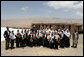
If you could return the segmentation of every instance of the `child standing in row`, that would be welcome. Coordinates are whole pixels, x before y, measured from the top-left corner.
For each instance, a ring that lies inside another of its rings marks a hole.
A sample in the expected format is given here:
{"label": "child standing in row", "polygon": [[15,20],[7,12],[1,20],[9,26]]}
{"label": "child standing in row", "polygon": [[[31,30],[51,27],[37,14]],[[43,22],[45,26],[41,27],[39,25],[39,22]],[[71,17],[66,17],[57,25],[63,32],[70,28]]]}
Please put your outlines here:
{"label": "child standing in row", "polygon": [[14,47],[14,40],[16,39],[15,36],[14,31],[12,31],[11,33],[10,31],[10,36],[9,36],[11,44],[11,49],[15,48]]}

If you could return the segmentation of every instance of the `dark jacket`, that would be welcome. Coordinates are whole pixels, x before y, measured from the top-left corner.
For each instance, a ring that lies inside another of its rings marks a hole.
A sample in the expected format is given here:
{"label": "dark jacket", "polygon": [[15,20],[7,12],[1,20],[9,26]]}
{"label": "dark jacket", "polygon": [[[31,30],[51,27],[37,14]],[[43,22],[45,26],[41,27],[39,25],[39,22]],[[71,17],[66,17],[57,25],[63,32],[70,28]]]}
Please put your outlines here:
{"label": "dark jacket", "polygon": [[34,32],[34,30],[36,34],[37,32],[37,28],[32,28],[31,31]]}
{"label": "dark jacket", "polygon": [[[7,31],[7,29],[4,33],[4,38],[9,38],[10,32],[11,31]],[[7,33],[9,32],[9,34]]]}

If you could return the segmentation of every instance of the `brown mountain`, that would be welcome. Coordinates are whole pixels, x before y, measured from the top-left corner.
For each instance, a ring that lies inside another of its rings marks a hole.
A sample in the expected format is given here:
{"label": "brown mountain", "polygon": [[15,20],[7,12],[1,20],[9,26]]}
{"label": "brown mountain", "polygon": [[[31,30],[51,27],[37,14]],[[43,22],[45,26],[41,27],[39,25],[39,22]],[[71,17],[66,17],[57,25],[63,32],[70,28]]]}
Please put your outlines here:
{"label": "brown mountain", "polygon": [[23,27],[27,28],[31,28],[31,24],[34,23],[66,23],[64,24],[68,23],[73,24],[74,23],[83,24],[83,19],[66,19],[52,18],[45,18],[39,17],[37,18],[31,18],[19,19],[15,19],[5,20],[1,20],[1,26],[4,27],[8,26],[11,27],[18,27],[16,28],[21,27],[22,28]]}

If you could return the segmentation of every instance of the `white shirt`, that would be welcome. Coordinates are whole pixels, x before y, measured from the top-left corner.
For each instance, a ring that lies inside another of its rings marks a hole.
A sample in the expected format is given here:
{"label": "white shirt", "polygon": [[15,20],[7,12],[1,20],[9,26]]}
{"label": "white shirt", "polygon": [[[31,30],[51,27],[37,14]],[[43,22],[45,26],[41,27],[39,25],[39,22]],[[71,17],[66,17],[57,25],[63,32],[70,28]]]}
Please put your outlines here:
{"label": "white shirt", "polygon": [[32,34],[30,34],[31,36],[32,39]]}
{"label": "white shirt", "polygon": [[58,39],[60,38],[59,35],[55,35],[55,39],[59,40]]}
{"label": "white shirt", "polygon": [[70,36],[70,32],[65,32],[65,34],[68,38]]}
{"label": "white shirt", "polygon": [[40,34],[36,33],[36,37],[37,36]]}
{"label": "white shirt", "polygon": [[59,32],[60,36],[62,33],[63,32]]}
{"label": "white shirt", "polygon": [[75,33],[75,38],[77,38],[77,34],[78,32]]}
{"label": "white shirt", "polygon": [[57,33],[57,30],[55,30],[55,33]]}
{"label": "white shirt", "polygon": [[49,33],[51,30],[49,29],[45,32]]}
{"label": "white shirt", "polygon": [[54,39],[54,36],[51,36],[51,39]]}
{"label": "white shirt", "polygon": [[30,31],[29,30],[28,35],[30,35]]}
{"label": "white shirt", "polygon": [[47,37],[46,33],[45,36],[46,37]]}
{"label": "white shirt", "polygon": [[22,38],[24,34],[25,33],[21,33]]}
{"label": "white shirt", "polygon": [[42,37],[44,35],[41,33],[39,33],[39,36]]}
{"label": "white shirt", "polygon": [[36,36],[34,33],[33,36]]}
{"label": "white shirt", "polygon": [[54,33],[54,30],[51,30],[51,33]]}
{"label": "white shirt", "polygon": [[48,40],[50,37],[50,35],[48,35],[47,38]]}
{"label": "white shirt", "polygon": [[10,31],[9,33],[9,30],[7,30],[9,36]]}
{"label": "white shirt", "polygon": [[14,39],[16,38],[14,34],[12,33],[11,32],[9,38]]}
{"label": "white shirt", "polygon": [[61,36],[63,37],[64,34],[62,32]]}

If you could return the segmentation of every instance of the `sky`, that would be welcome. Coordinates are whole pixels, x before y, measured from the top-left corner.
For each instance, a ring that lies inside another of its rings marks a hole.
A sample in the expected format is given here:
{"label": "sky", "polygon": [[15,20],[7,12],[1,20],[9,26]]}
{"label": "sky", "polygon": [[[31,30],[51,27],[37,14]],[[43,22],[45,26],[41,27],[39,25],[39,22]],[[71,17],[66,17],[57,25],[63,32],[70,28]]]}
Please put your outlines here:
{"label": "sky", "polygon": [[25,18],[29,18],[34,17],[32,18],[37,17],[50,17],[54,18],[69,19],[83,19],[83,1],[1,1],[1,20],[16,19]]}

